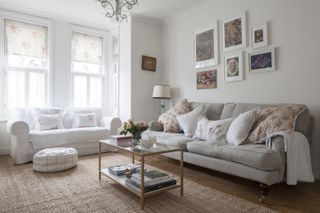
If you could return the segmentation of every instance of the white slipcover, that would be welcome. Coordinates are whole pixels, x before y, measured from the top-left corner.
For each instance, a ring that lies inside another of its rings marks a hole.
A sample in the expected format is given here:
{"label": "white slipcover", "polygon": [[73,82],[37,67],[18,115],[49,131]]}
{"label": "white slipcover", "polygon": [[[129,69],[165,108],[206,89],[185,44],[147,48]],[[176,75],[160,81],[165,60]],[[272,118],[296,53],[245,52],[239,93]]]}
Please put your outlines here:
{"label": "white slipcover", "polygon": [[73,148],[69,148],[57,147],[55,148],[48,148],[40,151],[36,153],[33,157],[33,169],[34,171],[43,172],[54,172],[63,171],[74,167],[77,165],[78,157],[78,153],[76,149]]}

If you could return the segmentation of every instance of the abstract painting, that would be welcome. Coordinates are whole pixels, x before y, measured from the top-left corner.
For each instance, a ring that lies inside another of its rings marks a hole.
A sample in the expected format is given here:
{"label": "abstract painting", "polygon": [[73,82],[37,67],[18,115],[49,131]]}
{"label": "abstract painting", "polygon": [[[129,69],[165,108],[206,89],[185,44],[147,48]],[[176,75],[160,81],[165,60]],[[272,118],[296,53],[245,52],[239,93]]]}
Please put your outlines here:
{"label": "abstract painting", "polygon": [[264,50],[258,51],[260,52],[255,52],[249,53],[249,57],[248,55],[249,61],[249,71],[252,72],[260,72],[275,71],[275,50],[273,47],[272,49]]}
{"label": "abstract painting", "polygon": [[216,24],[197,30],[194,34],[194,58],[195,68],[202,68],[204,67],[216,65],[218,62],[218,51],[217,30],[217,24]]}
{"label": "abstract painting", "polygon": [[197,89],[208,89],[217,88],[217,70],[215,69],[216,70],[203,71],[197,72]]}

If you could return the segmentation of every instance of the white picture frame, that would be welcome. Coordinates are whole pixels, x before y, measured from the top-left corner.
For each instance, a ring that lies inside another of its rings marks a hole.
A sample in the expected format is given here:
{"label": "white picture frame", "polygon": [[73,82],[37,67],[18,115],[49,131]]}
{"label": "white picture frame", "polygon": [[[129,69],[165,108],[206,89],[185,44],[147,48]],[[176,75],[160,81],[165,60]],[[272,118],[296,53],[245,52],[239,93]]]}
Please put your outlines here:
{"label": "white picture frame", "polygon": [[253,26],[251,30],[252,36],[252,48],[259,48],[264,47],[268,45],[268,30],[267,23],[262,25]]}
{"label": "white picture frame", "polygon": [[193,53],[194,63],[194,67],[197,69],[218,65],[219,61],[219,56],[218,35],[218,24],[216,21],[215,23],[202,28],[200,28],[194,31],[194,46],[193,50],[194,54]]}
{"label": "white picture frame", "polygon": [[237,53],[229,54],[224,56],[224,81],[227,82],[239,81],[243,80],[243,55],[242,51]]}
{"label": "white picture frame", "polygon": [[253,51],[248,53],[248,67],[249,73],[256,73],[267,72],[276,71],[276,58],[275,53],[276,55],[276,50],[273,46],[272,48],[262,49],[264,50]]}
{"label": "white picture frame", "polygon": [[241,15],[226,19],[225,19],[221,21],[222,29],[222,42],[223,52],[237,50],[248,47],[247,46],[247,36],[246,17],[246,12],[242,14]]}

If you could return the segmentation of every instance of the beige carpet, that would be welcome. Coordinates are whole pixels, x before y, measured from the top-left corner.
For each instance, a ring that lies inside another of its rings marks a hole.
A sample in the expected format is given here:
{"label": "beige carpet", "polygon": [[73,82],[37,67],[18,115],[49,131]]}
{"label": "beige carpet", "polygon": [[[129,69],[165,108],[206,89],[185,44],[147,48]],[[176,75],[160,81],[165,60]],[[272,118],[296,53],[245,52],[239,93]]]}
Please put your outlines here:
{"label": "beige carpet", "polygon": [[[56,173],[36,173],[32,171],[32,164],[13,166],[7,163],[0,163],[0,211],[3,212],[142,212],[139,207],[139,199],[104,176],[99,183],[97,172],[97,156],[87,156],[81,157],[76,168],[64,172]],[[244,200],[198,184],[185,179],[185,195],[181,198],[179,195],[179,188],[157,196],[146,199],[145,212],[164,212],[168,213],[187,212],[272,212],[272,210],[266,208]],[[116,154],[104,155],[103,164],[105,166],[128,162],[129,158]]]}

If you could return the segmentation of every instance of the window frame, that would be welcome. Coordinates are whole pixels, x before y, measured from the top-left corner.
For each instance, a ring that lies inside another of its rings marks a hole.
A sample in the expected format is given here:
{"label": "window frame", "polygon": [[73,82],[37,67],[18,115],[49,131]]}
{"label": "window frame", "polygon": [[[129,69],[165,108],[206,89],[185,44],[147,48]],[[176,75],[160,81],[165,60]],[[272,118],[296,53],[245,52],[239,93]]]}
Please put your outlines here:
{"label": "window frame", "polygon": [[[0,53],[0,65],[1,69],[0,74],[0,83],[3,85],[0,89],[0,95],[5,98],[0,99],[0,103],[2,110],[0,110],[0,119],[9,118],[10,114],[8,106],[8,77],[9,69],[13,67],[12,71],[20,71],[25,73],[25,88],[28,88],[26,92],[25,101],[26,106],[24,107],[29,107],[29,77],[30,73],[44,73],[45,77],[45,106],[50,106],[52,103],[52,38],[53,40],[52,31],[52,21],[42,18],[26,15],[4,10],[0,10],[0,38],[2,46]],[[38,25],[42,26],[47,27],[47,57],[46,59],[47,63],[45,69],[31,68],[26,68],[10,66],[8,65],[7,44],[6,31],[5,24],[5,20],[10,20],[14,21],[21,22],[33,25]]]}
{"label": "window frame", "polygon": [[[71,107],[75,107],[74,102],[74,76],[85,76],[87,80],[87,106],[81,106],[84,107],[89,107],[90,94],[90,77],[97,77],[102,79],[101,103],[100,107],[104,110],[107,105],[107,88],[108,90],[107,83],[107,75],[108,69],[107,71],[108,57],[107,59],[108,54],[107,49],[108,51],[107,37],[108,39],[108,32],[102,30],[76,25],[70,25],[69,44],[69,63],[68,82],[70,82],[69,93],[69,104]],[[90,36],[95,36],[103,38],[102,47],[102,62],[101,73],[93,73],[75,72],[73,69],[72,43],[73,33],[79,33],[86,34]]]}

